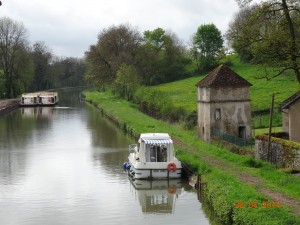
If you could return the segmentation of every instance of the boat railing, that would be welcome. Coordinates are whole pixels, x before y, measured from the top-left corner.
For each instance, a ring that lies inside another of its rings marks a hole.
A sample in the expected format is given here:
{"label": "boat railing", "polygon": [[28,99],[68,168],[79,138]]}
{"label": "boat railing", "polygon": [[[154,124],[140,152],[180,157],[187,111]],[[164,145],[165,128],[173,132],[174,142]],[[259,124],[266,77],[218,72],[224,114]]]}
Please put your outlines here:
{"label": "boat railing", "polygon": [[135,153],[137,145],[138,144],[133,144],[129,145],[129,153]]}

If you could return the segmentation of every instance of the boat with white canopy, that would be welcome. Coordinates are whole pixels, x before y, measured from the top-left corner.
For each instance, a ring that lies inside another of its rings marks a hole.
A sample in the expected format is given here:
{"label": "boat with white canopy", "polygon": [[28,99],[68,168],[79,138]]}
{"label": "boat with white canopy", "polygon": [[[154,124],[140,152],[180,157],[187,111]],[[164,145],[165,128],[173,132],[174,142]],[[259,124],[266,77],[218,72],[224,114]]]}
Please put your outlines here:
{"label": "boat with white canopy", "polygon": [[129,175],[136,179],[173,179],[181,177],[182,167],[181,163],[175,156],[173,141],[167,133],[144,133],[146,134],[141,134],[137,144],[129,145],[129,162],[122,165],[128,170]]}

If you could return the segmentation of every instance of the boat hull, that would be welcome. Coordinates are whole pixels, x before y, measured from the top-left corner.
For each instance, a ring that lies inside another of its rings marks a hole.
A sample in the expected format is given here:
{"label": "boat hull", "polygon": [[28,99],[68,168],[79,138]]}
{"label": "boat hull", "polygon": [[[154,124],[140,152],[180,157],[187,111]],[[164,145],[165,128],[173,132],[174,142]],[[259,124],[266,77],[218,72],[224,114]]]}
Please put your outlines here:
{"label": "boat hull", "polygon": [[137,179],[150,179],[148,180],[157,179],[177,179],[181,178],[182,174],[182,168],[180,162],[174,163],[176,165],[176,169],[172,170],[174,169],[169,170],[168,167],[169,163],[168,162],[162,163],[153,163],[149,162],[145,163],[134,162],[129,159],[130,168],[128,171],[129,174],[132,178]]}

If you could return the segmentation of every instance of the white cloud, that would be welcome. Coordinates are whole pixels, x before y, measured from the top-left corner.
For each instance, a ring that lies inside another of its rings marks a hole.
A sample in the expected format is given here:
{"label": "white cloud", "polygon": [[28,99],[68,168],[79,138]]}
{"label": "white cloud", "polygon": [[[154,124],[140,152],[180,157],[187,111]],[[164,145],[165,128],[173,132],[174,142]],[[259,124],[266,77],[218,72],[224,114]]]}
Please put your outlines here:
{"label": "white cloud", "polygon": [[226,31],[228,23],[233,18],[233,13],[238,10],[235,0],[132,0],[53,0],[49,1],[43,0],[2,0],[3,5],[0,8],[0,16],[6,16],[24,23],[25,27],[29,30],[31,42],[40,41],[44,41],[46,45],[53,49],[54,53],[59,56],[67,56],[82,57],[84,53],[90,45],[96,42],[98,33],[104,28],[124,23],[128,23],[137,28],[142,32],[146,30],[152,30],[158,27],[168,30],[172,30],[180,38],[187,42],[201,24],[208,23],[214,23],[223,33]]}

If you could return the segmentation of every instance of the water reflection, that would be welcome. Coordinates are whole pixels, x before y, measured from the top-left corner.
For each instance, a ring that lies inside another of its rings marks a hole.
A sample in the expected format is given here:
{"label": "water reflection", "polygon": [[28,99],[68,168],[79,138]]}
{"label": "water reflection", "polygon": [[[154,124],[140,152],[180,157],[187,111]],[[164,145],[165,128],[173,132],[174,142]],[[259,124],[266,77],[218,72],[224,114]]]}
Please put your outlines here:
{"label": "water reflection", "polygon": [[152,214],[152,213],[159,214],[174,214],[176,200],[182,192],[182,184],[181,180],[156,180],[152,181],[144,180],[134,180],[130,179],[132,186],[136,191],[141,208],[142,212]]}
{"label": "water reflection", "polygon": [[20,109],[22,117],[25,118],[36,118],[41,119],[43,118],[48,119],[52,118],[53,115],[55,111],[55,107],[24,107]]}
{"label": "water reflection", "polygon": [[125,136],[123,132],[112,123],[101,116],[100,112],[92,106],[91,105],[87,105],[88,109],[89,107],[87,121],[87,125],[91,132],[92,143],[93,147],[97,148],[102,147],[100,148],[122,146],[122,145],[128,149],[128,145],[123,145],[128,142],[129,138]]}

